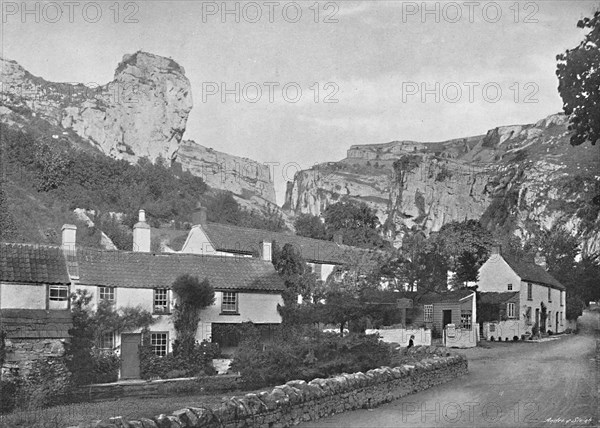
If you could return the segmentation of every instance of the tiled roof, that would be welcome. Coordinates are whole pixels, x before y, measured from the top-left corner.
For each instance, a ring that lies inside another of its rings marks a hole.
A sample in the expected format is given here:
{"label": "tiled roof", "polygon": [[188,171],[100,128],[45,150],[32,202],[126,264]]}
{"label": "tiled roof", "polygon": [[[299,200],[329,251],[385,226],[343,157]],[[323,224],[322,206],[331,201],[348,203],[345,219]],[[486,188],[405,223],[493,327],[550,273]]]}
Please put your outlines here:
{"label": "tiled roof", "polygon": [[505,303],[515,298],[518,294],[518,292],[483,292],[479,293],[479,302],[486,304],[500,304]]}
{"label": "tiled roof", "polygon": [[462,299],[473,294],[473,291],[468,289],[459,289],[461,290],[438,292],[429,292],[421,296],[418,300],[418,304],[427,304],[447,302],[458,302]]}
{"label": "tiled roof", "polygon": [[68,331],[72,326],[72,316],[70,310],[54,310],[18,309],[2,309],[0,312],[0,326],[7,333],[7,337],[12,338],[64,338],[69,337]]}
{"label": "tiled roof", "polygon": [[69,284],[70,280],[67,272],[66,261],[62,251],[60,247],[52,246],[38,245],[15,243],[0,243],[0,280],[8,282]]}
{"label": "tiled roof", "polygon": [[529,281],[544,284],[560,290],[565,290],[566,288],[557,280],[553,277],[542,267],[534,263],[523,260],[519,260],[511,256],[502,254],[503,258],[521,279],[525,281]]}
{"label": "tiled roof", "polygon": [[279,292],[285,289],[285,285],[270,262],[248,257],[235,257],[164,253],[155,254],[151,253],[116,251],[106,251],[87,249],[78,249],[79,283],[85,285],[96,285],[137,288],[169,288],[178,276],[185,274],[196,276],[202,280],[206,277],[215,290],[251,290],[273,292]]}
{"label": "tiled roof", "polygon": [[363,258],[374,251],[345,245],[339,245],[334,242],[309,238],[286,233],[247,228],[210,222],[201,227],[217,251],[230,252],[245,254],[258,254],[259,244],[262,241],[276,242],[281,247],[289,243],[299,250],[303,258],[309,262],[315,262],[337,264],[344,264],[358,258]]}

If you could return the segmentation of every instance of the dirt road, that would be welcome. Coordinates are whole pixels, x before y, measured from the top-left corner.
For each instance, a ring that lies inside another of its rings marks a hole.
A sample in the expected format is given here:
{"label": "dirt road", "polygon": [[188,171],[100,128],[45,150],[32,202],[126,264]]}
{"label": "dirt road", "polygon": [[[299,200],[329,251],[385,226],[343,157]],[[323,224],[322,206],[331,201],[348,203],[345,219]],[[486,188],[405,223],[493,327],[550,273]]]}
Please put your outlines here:
{"label": "dirt road", "polygon": [[531,427],[598,426],[598,387],[600,380],[595,355],[596,338],[594,334],[600,326],[600,313],[586,312],[580,320],[582,324],[582,333],[563,336],[556,340],[539,343],[492,343],[490,349],[478,348],[460,351],[469,358],[469,374],[446,384],[404,398],[376,409],[350,412],[300,425],[304,427],[430,427],[436,426],[467,427]]}

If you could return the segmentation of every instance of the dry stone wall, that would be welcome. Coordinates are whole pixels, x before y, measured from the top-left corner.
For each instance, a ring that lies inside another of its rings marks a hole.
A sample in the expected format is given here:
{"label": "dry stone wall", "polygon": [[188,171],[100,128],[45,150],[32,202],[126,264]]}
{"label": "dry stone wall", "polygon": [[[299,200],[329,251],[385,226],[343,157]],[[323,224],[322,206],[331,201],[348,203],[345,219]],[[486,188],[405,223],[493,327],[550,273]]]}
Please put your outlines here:
{"label": "dry stone wall", "polygon": [[277,386],[271,391],[265,391],[257,394],[253,393],[226,399],[219,408],[200,407],[180,409],[169,415],[162,414],[153,418],[128,421],[120,417],[111,418],[98,423],[96,427],[111,428],[115,427],[168,428],[222,427],[230,428],[253,427],[289,427],[299,423],[318,419],[346,411],[363,408],[372,408],[410,394],[444,383],[467,373],[467,360],[461,355],[450,355],[445,351],[434,351],[426,358],[417,363],[392,368],[386,367],[370,370],[364,373],[345,374],[326,379],[315,379],[309,382],[298,380],[288,382],[284,385]]}

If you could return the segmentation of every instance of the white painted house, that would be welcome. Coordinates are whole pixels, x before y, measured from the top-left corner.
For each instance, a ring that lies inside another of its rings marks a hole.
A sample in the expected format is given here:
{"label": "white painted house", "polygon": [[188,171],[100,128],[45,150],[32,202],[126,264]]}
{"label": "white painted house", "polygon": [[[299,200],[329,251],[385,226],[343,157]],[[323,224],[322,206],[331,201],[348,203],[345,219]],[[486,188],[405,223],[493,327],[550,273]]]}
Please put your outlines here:
{"label": "white painted house", "polygon": [[[536,264],[532,261],[520,260],[502,253],[499,247],[495,247],[490,257],[479,269],[478,291],[482,293],[482,300],[496,303],[500,305],[500,317],[498,325],[501,331],[496,333],[494,337],[511,340],[515,337],[531,334],[534,325],[537,324],[542,332],[563,332],[566,328],[566,290],[564,286],[547,272],[544,266]],[[494,332],[485,331],[485,325],[483,338],[492,336]],[[495,293],[486,297],[485,293]]]}
{"label": "white painted house", "polygon": [[280,248],[287,244],[291,245],[298,251],[320,280],[324,282],[332,276],[340,274],[339,267],[344,266],[351,262],[360,263],[369,263],[371,255],[376,251],[345,245],[336,237],[336,242],[315,239],[287,233],[248,228],[218,223],[208,222],[206,208],[198,206],[194,214],[192,227],[180,252],[183,253],[245,257],[257,257],[261,255],[261,243],[266,242],[276,243]]}

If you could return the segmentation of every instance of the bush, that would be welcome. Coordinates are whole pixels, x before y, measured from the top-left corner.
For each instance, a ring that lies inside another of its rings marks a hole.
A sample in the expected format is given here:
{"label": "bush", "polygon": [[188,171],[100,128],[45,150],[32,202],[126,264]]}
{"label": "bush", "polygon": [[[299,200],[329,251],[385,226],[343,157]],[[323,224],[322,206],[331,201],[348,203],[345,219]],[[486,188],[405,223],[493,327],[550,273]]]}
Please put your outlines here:
{"label": "bush", "polygon": [[547,333],[550,337],[551,336],[554,334],[552,330],[548,330]]}
{"label": "bush", "polygon": [[290,380],[300,379],[309,380],[318,377],[326,377],[345,372],[349,373],[367,370],[389,364],[391,360],[391,348],[375,335],[353,334],[343,337],[333,333],[326,333],[310,328],[288,328],[288,330],[278,329],[272,342],[263,345],[257,334],[252,334],[242,342],[235,355],[232,365],[232,370],[240,372],[243,386],[247,389],[252,389],[284,383]]}
{"label": "bush", "polygon": [[524,341],[526,340],[526,335],[524,334],[521,335],[521,340]]}
{"label": "bush", "polygon": [[17,402],[16,398],[19,385],[17,381],[0,380],[0,414],[4,414],[12,412],[15,408]]}
{"label": "bush", "polygon": [[164,379],[184,377],[192,377],[206,375],[213,375],[217,373],[212,364],[212,359],[216,358],[220,356],[220,352],[218,344],[205,341],[196,344],[188,358],[181,354],[177,355],[172,353],[164,356],[155,355],[150,345],[145,340],[144,343],[140,348],[140,375],[142,379]]}
{"label": "bush", "polygon": [[71,384],[71,375],[62,357],[55,357],[35,361],[30,371],[23,381],[19,390],[18,397],[19,403],[23,403],[25,407],[37,409],[64,403],[69,401],[69,396]]}
{"label": "bush", "polygon": [[514,336],[513,339],[514,343],[515,342],[519,341],[519,337],[518,336]]}
{"label": "bush", "polygon": [[94,350],[92,353],[93,365],[93,383],[106,383],[115,382],[118,380],[118,376],[120,365],[120,358],[116,353],[110,352],[106,352],[98,350]]}
{"label": "bush", "polygon": [[494,342],[495,340],[494,336],[491,336],[490,339],[490,341]]}

